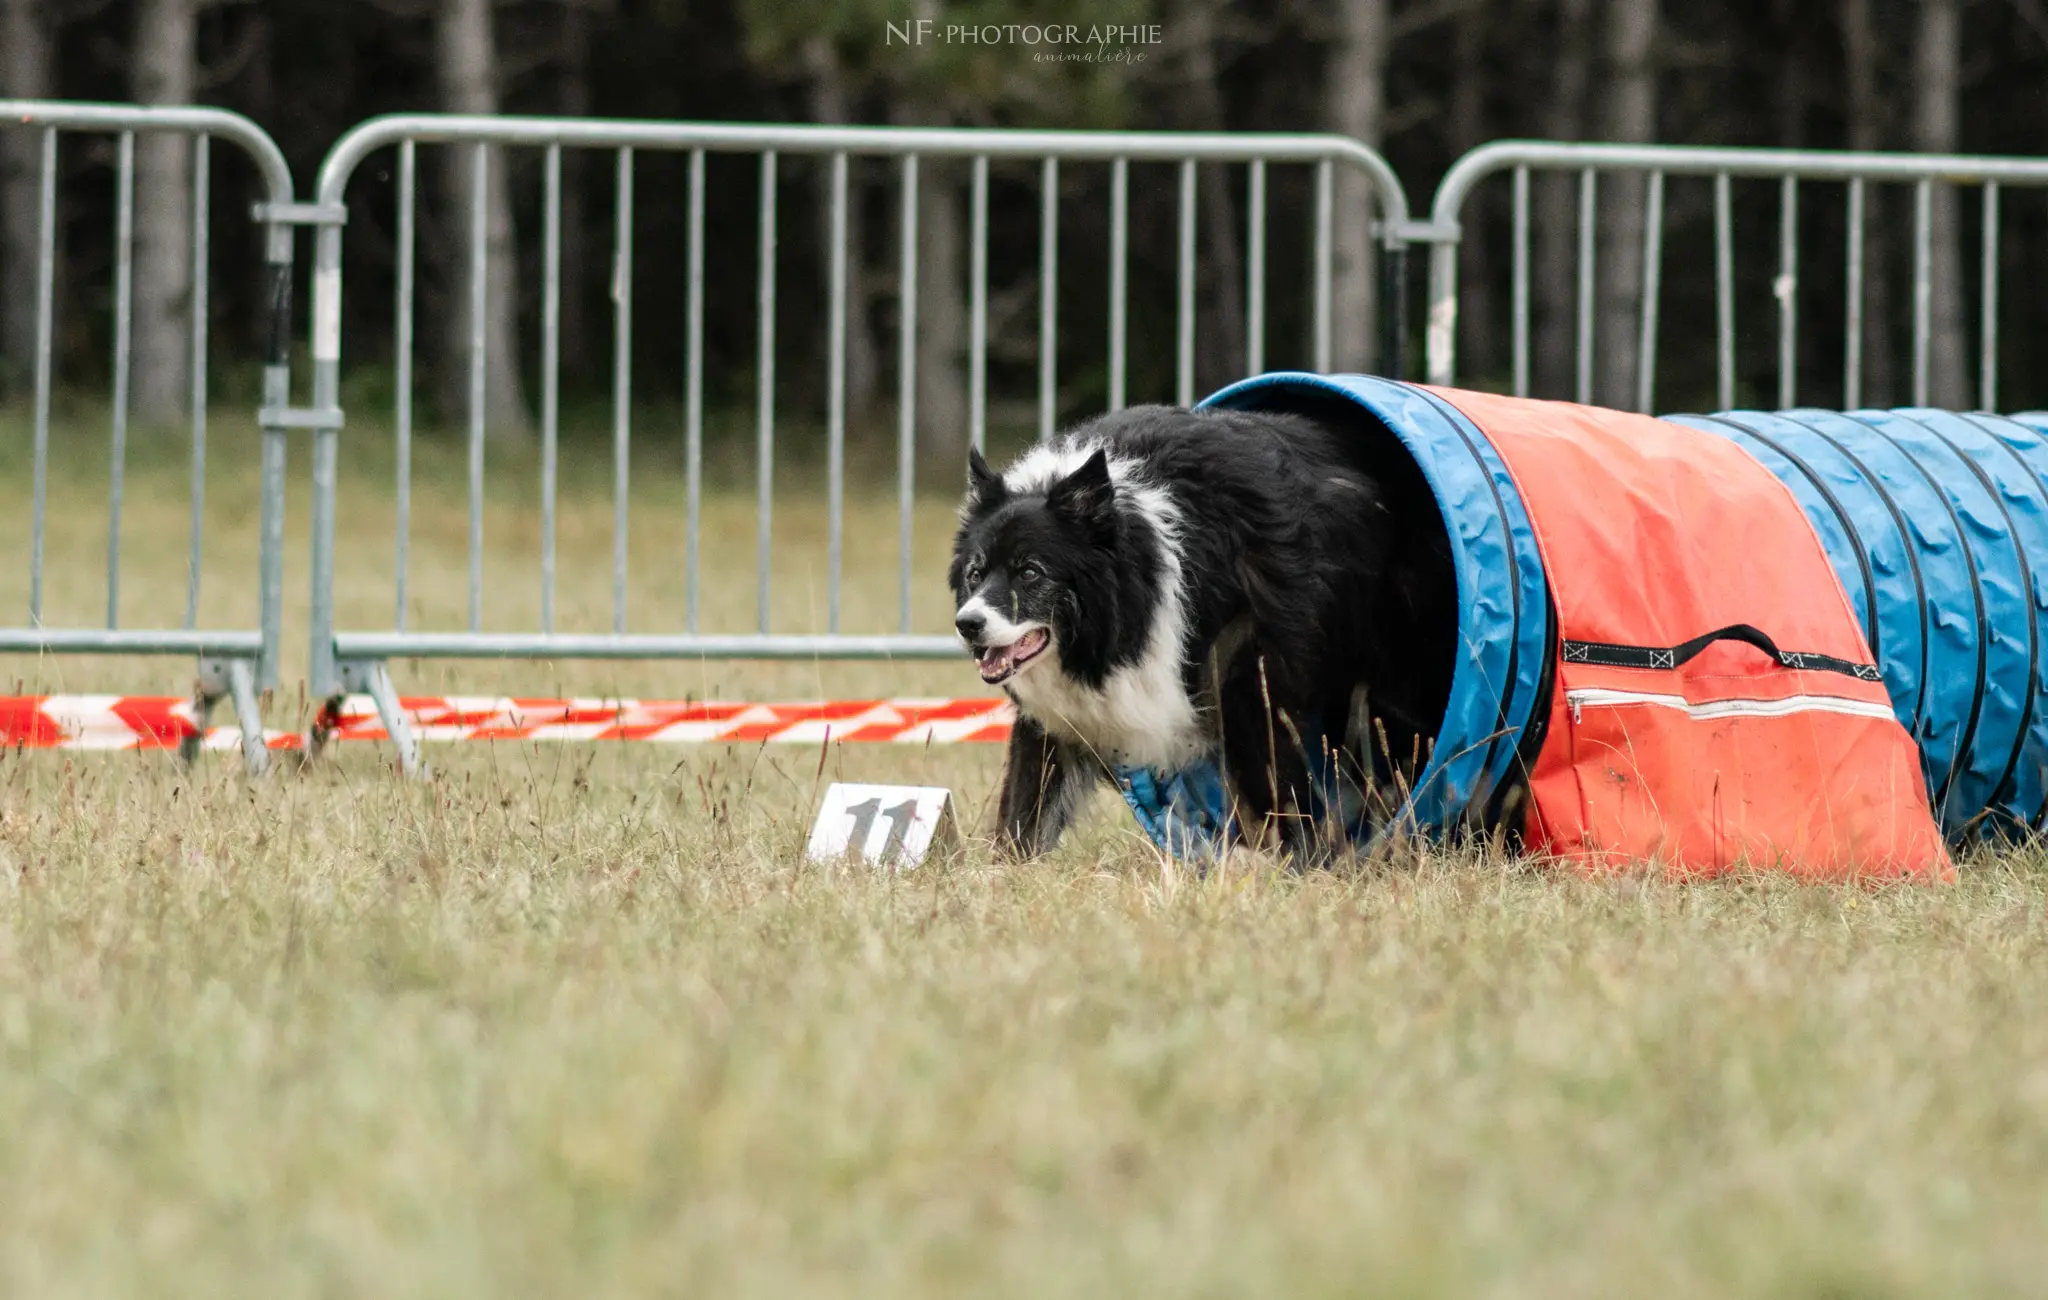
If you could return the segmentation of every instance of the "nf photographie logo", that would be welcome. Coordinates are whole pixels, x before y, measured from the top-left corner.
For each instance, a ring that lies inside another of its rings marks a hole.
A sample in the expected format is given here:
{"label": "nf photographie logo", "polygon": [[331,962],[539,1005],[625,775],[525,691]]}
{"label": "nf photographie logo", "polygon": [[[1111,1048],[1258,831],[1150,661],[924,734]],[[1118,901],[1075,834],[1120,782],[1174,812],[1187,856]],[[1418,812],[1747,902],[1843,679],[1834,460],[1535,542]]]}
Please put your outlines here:
{"label": "nf photographie logo", "polygon": [[1031,49],[1034,59],[1041,62],[1142,63],[1147,55],[1144,47],[1163,43],[1162,25],[998,24],[941,24],[931,19],[918,18],[887,22],[886,45],[1015,46]]}

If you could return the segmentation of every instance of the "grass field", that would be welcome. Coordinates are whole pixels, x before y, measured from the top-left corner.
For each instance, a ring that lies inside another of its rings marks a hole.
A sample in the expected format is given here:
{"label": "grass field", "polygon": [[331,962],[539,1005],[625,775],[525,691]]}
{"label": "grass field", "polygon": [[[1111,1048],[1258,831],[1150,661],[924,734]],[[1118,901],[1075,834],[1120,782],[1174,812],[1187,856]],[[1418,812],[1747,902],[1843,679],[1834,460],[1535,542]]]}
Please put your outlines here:
{"label": "grass field", "polygon": [[[2032,1296],[2048,1268],[2048,862],[2035,850],[1971,861],[1951,889],[1590,881],[1466,852],[1296,876],[1252,860],[1197,880],[1162,865],[1106,803],[1050,862],[1005,866],[981,850],[901,876],[803,866],[799,848],[821,779],[943,781],[981,818],[1000,758],[990,750],[503,748],[436,749],[433,784],[403,784],[369,751],[251,785],[228,755],[183,772],[166,755],[0,756],[0,1292],[27,1296],[985,1295]],[[183,518],[174,457],[142,461],[130,506]],[[755,694],[805,686],[794,670],[732,670],[719,682]],[[60,551],[67,590],[98,589],[98,549]],[[86,487],[67,488],[66,526],[95,539]],[[604,568],[609,533],[589,527],[576,562]],[[972,690],[952,664],[907,685]],[[61,664],[97,686],[106,664]]]}

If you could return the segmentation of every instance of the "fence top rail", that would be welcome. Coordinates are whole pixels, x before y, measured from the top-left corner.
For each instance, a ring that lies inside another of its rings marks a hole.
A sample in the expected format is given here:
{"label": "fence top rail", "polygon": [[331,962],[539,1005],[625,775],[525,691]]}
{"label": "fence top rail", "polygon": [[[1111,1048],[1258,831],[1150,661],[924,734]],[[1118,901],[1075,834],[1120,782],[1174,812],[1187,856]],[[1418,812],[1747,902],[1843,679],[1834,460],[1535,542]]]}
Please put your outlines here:
{"label": "fence top rail", "polygon": [[334,645],[338,659],[444,658],[465,659],[523,658],[542,659],[647,660],[700,657],[722,659],[789,660],[960,659],[965,653],[958,638],[950,635],[882,634],[741,634],[725,635],[360,632],[334,634]]}
{"label": "fence top rail", "polygon": [[1633,170],[1685,175],[1716,175],[1823,180],[1910,181],[1931,180],[1954,184],[1999,183],[2048,187],[2048,159],[2034,158],[1762,148],[1505,140],[1481,145],[1459,158],[1440,182],[1431,205],[1432,223],[1441,239],[1456,240],[1459,212],[1471,188],[1492,174],[1524,167],[1546,170]]}
{"label": "fence top rail", "polygon": [[1406,223],[1409,213],[1406,195],[1386,160],[1362,143],[1342,135],[1018,130],[998,128],[851,127],[431,114],[404,114],[373,118],[348,131],[328,152],[315,185],[321,203],[339,203],[355,167],[372,151],[401,141],[665,149],[703,149],[716,152],[860,153],[864,154],[1084,160],[1347,163],[1367,174],[1388,222]]}
{"label": "fence top rail", "polygon": [[280,148],[262,128],[244,115],[223,109],[192,106],[165,106],[0,99],[0,128],[20,126],[107,132],[135,131],[217,136],[237,145],[259,166],[272,203],[291,203],[294,191],[290,169]]}

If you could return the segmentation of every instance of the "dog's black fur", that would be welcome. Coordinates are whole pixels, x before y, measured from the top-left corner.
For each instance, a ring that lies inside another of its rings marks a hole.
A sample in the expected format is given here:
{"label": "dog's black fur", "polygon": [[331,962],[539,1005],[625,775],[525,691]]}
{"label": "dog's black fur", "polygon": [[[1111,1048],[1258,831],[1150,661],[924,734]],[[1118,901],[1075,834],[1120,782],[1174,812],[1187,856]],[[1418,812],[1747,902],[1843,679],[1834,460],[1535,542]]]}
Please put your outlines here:
{"label": "dog's black fur", "polygon": [[[1140,406],[1090,421],[999,476],[975,453],[950,575],[962,634],[990,681],[1000,681],[1019,707],[1001,797],[1002,834],[1021,853],[1039,853],[1055,843],[1084,793],[1113,762],[1165,767],[1204,755],[1219,758],[1243,834],[1258,842],[1274,836],[1298,855],[1316,844],[1306,758],[1322,731],[1342,739],[1341,768],[1369,794],[1428,750],[1446,708],[1458,624],[1454,575],[1440,512],[1418,469],[1395,439],[1355,406],[1334,400],[1289,414]],[[1177,612],[1182,632],[1177,648],[1154,635]]]}

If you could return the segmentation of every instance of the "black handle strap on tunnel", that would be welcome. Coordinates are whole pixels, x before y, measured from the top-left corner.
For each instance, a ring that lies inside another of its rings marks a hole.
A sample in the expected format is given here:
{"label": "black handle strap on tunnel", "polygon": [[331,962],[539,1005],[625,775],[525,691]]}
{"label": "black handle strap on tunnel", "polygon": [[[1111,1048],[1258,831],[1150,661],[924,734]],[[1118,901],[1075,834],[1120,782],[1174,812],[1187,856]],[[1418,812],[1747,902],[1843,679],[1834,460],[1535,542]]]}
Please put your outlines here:
{"label": "black handle strap on tunnel", "polygon": [[1564,662],[1615,667],[1649,669],[1672,669],[1689,661],[1709,645],[1724,640],[1744,642],[1768,654],[1781,666],[1796,669],[1833,672],[1873,683],[1882,679],[1875,664],[1859,663],[1819,653],[1781,650],[1767,634],[1750,624],[1735,624],[1698,636],[1676,646],[1664,648],[1566,640],[1561,643]]}

